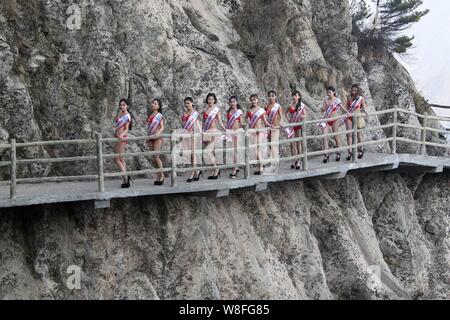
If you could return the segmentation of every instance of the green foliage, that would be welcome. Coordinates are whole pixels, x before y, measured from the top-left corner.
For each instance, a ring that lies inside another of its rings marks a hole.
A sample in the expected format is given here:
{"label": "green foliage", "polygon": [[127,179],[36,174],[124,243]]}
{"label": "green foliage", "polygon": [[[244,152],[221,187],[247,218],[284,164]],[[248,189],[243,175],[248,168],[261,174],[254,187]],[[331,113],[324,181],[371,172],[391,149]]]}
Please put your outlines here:
{"label": "green foliage", "polygon": [[372,24],[363,25],[371,15],[365,0],[352,0],[351,8],[352,6],[353,21],[359,29],[358,35],[359,39],[362,44],[374,47],[385,47],[388,51],[401,54],[406,53],[408,49],[412,47],[412,40],[415,38],[400,34],[407,29],[414,23],[418,22],[424,16],[428,14],[429,10],[419,10],[419,7],[423,4],[423,0],[371,0],[377,3],[378,11]]}

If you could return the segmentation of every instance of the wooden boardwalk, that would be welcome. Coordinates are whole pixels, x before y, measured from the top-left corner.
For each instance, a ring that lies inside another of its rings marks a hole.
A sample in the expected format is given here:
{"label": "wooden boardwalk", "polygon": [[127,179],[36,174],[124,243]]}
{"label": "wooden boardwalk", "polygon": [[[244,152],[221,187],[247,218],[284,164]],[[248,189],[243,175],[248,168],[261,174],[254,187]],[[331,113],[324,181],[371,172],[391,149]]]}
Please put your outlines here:
{"label": "wooden boardwalk", "polygon": [[186,183],[186,177],[177,177],[176,187],[170,186],[170,179],[166,181],[165,186],[154,186],[152,180],[146,179],[137,179],[130,189],[120,189],[121,179],[105,180],[105,192],[98,192],[98,181],[52,182],[21,184],[17,185],[17,195],[14,199],[10,199],[10,187],[6,185],[0,186],[0,208],[6,208],[70,202],[93,201],[96,208],[106,208],[110,206],[110,201],[115,199],[167,195],[179,195],[184,194],[214,197],[221,197],[228,196],[231,190],[252,188],[256,191],[262,191],[267,189],[270,183],[308,179],[342,179],[349,173],[401,170],[416,172],[440,172],[450,169],[450,158],[435,157],[419,155],[376,153],[368,153],[363,159],[356,162],[342,160],[336,163],[332,156],[329,164],[322,164],[322,157],[314,157],[309,160],[309,167],[307,171],[289,169],[290,164],[283,163],[278,172],[272,173],[268,171],[262,176],[251,176],[246,180],[241,172],[240,178],[233,180],[229,178],[229,172],[224,172],[219,181],[212,181],[202,178],[200,182]]}
{"label": "wooden boardwalk", "polygon": [[[323,121],[346,119],[350,115],[343,115],[329,119],[310,120],[295,124],[283,125],[283,128],[303,125],[302,137],[293,139],[282,139],[276,142],[281,146],[295,141],[302,144],[302,170],[290,170],[290,162],[299,156],[281,158],[280,170],[272,173],[269,167],[263,176],[252,176],[252,165],[262,162],[251,159],[250,152],[256,145],[252,145],[250,137],[257,133],[265,132],[270,129],[249,129],[247,125],[244,130],[245,147],[241,146],[245,154],[245,165],[238,179],[229,179],[229,172],[225,170],[235,165],[222,165],[215,168],[224,170],[221,179],[212,181],[205,178],[198,182],[186,183],[186,174],[180,175],[187,170],[177,166],[178,151],[176,143],[181,136],[173,130],[168,134],[161,134],[161,138],[170,139],[170,150],[117,154],[104,154],[105,144],[118,142],[116,138],[102,138],[101,133],[96,133],[95,139],[25,142],[17,143],[15,139],[6,144],[0,144],[0,149],[5,149],[9,154],[7,161],[0,161],[0,167],[9,168],[10,180],[0,182],[0,208],[6,208],[70,202],[93,201],[96,208],[106,208],[110,206],[110,201],[114,199],[166,195],[175,195],[186,194],[213,197],[227,197],[231,190],[252,188],[256,191],[266,190],[269,184],[306,179],[342,179],[349,173],[396,170],[410,172],[442,172],[450,168],[450,156],[437,157],[427,156],[427,147],[450,149],[450,145],[441,140],[430,140],[430,135],[448,136],[450,131],[442,127],[437,128],[431,121],[450,121],[449,117],[438,117],[420,114],[394,106],[394,108],[371,113],[368,117],[390,116],[391,121],[386,124],[358,129],[356,118],[362,114],[354,114],[353,129],[334,133],[308,135]],[[170,158],[170,166],[163,169],[169,177],[164,186],[154,186],[150,179],[136,179],[131,189],[120,189],[121,176],[128,175],[136,177],[161,172],[155,168],[124,173],[116,172],[107,174],[104,170],[104,161],[119,156],[130,158],[141,156],[151,157],[156,154],[164,154]],[[92,161],[97,173],[89,176],[70,177],[62,176],[55,177],[17,178],[17,166],[35,163],[69,163],[79,161]],[[18,150],[33,147],[50,147],[56,145],[94,145],[97,153],[90,155],[36,159],[18,159]],[[335,162],[333,156],[328,164],[322,164],[322,156],[327,153],[342,152],[344,158],[350,148],[356,156],[359,148],[376,144],[389,144],[391,153],[369,153],[361,160],[355,158],[350,161]],[[346,133],[353,136],[353,145],[325,151],[311,150],[307,143],[325,138],[330,139],[338,135],[345,137]],[[397,154],[398,143],[418,145],[418,154]],[[382,133],[382,138],[356,143],[358,133],[377,132]],[[402,123],[398,120],[401,114],[411,115],[423,120],[421,126]],[[399,136],[398,130],[416,130],[420,135],[420,140]],[[147,141],[149,137],[128,138],[129,142],[137,143]],[[193,134],[201,139],[202,134]],[[257,145],[269,147],[267,143]],[[215,150],[219,155],[223,151]],[[203,166],[203,170],[209,169]]]}

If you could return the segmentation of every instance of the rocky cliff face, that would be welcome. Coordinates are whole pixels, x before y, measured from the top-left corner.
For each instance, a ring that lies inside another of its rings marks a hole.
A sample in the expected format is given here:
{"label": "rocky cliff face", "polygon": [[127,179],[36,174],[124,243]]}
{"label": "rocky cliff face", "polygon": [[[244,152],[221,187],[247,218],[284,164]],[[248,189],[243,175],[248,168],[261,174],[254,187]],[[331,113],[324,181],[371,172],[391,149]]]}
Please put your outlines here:
{"label": "rocky cliff face", "polygon": [[[352,176],[334,183],[321,181],[277,184],[266,193],[240,192],[222,200],[176,197],[142,199],[114,203],[111,209],[96,212],[88,205],[64,205],[1,211],[0,220],[0,298],[250,298],[449,298],[449,175],[405,176],[394,174],[376,174],[367,176]],[[335,85],[342,96],[353,82],[363,86],[371,110],[383,110],[394,105],[419,112],[431,111],[419,97],[407,72],[389,54],[360,49],[354,36],[347,1],[282,0],[278,1],[237,0],[71,1],[6,0],[0,3],[0,138],[22,141],[85,138],[98,131],[108,136],[119,98],[130,96],[135,124],[134,135],[144,135],[148,101],[154,97],[162,97],[170,128],[178,127],[184,96],[193,95],[199,108],[206,93],[215,91],[223,104],[231,93],[238,95],[244,105],[251,93],[276,89],[283,103],[294,88],[300,89],[317,119],[325,84]],[[22,176],[89,173],[89,167],[81,163],[71,166],[33,166],[20,168]],[[93,151],[87,147],[53,146],[22,151],[21,156],[83,155]],[[69,291],[65,286],[67,266],[74,264],[83,268],[82,291]],[[145,169],[151,165],[146,158],[139,158],[129,165]],[[399,150],[415,153],[415,147],[399,144]],[[420,125],[418,118],[406,116],[401,120]],[[389,122],[387,116],[371,120],[372,124]],[[367,138],[376,140],[386,133],[379,131]],[[388,151],[389,145],[380,143],[375,149]],[[145,145],[131,144],[131,150],[145,149]],[[381,282],[370,275],[373,270],[379,273]],[[403,136],[416,136],[416,132],[405,130]],[[441,150],[429,149],[432,154],[444,154]],[[441,139],[430,134],[429,140]]]}
{"label": "rocky cliff face", "polygon": [[[238,192],[224,199],[174,197],[134,199],[114,202],[110,209],[95,211],[90,204],[51,206],[2,211],[0,218],[0,298],[151,299],[197,298],[220,299],[320,299],[449,298],[450,277],[448,265],[450,257],[448,230],[449,175],[407,176],[396,174],[373,174],[359,176],[350,176],[343,180],[331,182],[318,181],[274,184],[266,193]],[[82,269],[81,290],[70,291],[66,285],[68,279],[67,268],[73,264]]]}

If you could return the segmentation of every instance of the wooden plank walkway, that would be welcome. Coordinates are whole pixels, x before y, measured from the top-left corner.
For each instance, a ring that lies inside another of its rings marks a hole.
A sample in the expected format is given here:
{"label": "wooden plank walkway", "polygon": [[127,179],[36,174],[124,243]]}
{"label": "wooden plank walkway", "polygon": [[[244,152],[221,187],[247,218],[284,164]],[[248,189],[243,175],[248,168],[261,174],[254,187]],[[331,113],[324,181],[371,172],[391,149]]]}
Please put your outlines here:
{"label": "wooden plank walkway", "polygon": [[225,171],[219,181],[211,181],[204,177],[200,182],[186,183],[186,177],[177,177],[177,186],[171,187],[169,178],[164,186],[154,186],[152,181],[148,179],[137,179],[130,189],[120,189],[121,179],[105,181],[105,193],[98,192],[98,181],[50,182],[30,184],[17,184],[17,197],[10,199],[10,187],[6,185],[0,186],[0,208],[6,208],[70,202],[89,201],[94,201],[96,208],[108,208],[111,200],[115,199],[165,195],[185,194],[220,197],[227,196],[231,190],[247,188],[253,188],[257,191],[264,191],[270,183],[316,178],[331,179],[339,179],[345,177],[348,173],[397,170],[397,169],[410,170],[417,172],[441,172],[446,169],[450,169],[450,158],[434,157],[418,155],[375,153],[368,153],[363,159],[356,162],[342,160],[335,163],[333,155],[328,164],[322,164],[322,157],[314,157],[309,160],[309,171],[302,171],[290,170],[290,164],[282,163],[280,170],[276,173],[267,172],[262,176],[252,176],[248,179],[244,179],[242,172],[239,179],[230,179]]}

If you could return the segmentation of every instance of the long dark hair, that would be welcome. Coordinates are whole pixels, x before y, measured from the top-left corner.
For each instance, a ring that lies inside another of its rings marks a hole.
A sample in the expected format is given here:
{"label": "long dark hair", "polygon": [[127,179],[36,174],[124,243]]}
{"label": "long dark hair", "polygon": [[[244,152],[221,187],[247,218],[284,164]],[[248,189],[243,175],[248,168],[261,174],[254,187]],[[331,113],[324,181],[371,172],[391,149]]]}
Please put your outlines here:
{"label": "long dark hair", "polygon": [[130,121],[129,130],[131,131],[133,126],[132,115],[131,111],[130,110],[130,104],[128,99],[124,98],[122,98],[119,102],[119,113],[120,111],[120,105],[122,102],[126,104],[127,106],[127,110],[130,115]]}
{"label": "long dark hair", "polygon": [[302,103],[302,96],[300,92],[301,91],[296,90],[292,92],[292,96],[299,95],[299,97],[300,97],[298,102],[296,106],[296,112],[297,112],[301,109]]}
{"label": "long dark hair", "polygon": [[155,99],[154,100],[153,98],[152,103],[156,101],[157,102],[159,107],[158,112],[162,114],[162,103],[161,99],[157,98]]}
{"label": "long dark hair", "polygon": [[360,96],[361,94],[361,89],[359,85],[360,84],[353,84],[351,88],[352,91],[354,87],[355,88],[357,89],[357,96]]}
{"label": "long dark hair", "polygon": [[[238,98],[236,97],[238,96],[232,96],[229,98],[229,102],[230,104],[233,99],[237,101],[238,102]],[[237,104],[237,109],[243,110],[242,109],[239,103],[238,103]],[[230,107],[227,112],[227,113],[231,113],[230,112],[232,108]]]}

